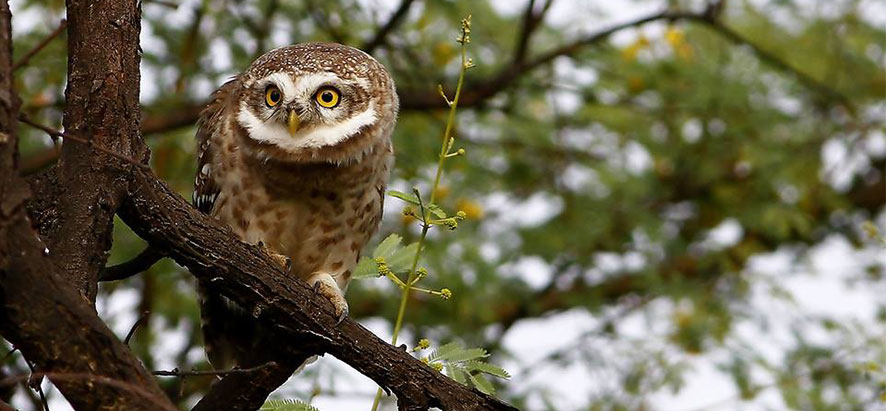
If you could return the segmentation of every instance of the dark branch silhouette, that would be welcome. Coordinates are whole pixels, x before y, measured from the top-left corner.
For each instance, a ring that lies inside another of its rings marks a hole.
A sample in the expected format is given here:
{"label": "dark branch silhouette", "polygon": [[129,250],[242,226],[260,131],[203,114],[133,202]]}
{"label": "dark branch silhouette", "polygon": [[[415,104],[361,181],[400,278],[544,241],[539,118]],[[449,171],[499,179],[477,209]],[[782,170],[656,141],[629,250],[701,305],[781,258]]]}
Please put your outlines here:
{"label": "dark branch silhouette", "polygon": [[407,14],[414,0],[401,0],[400,4],[398,7],[386,23],[379,27],[374,36],[361,47],[362,50],[368,53],[372,53],[377,48],[386,42],[387,37],[391,31],[395,29],[403,20]]}

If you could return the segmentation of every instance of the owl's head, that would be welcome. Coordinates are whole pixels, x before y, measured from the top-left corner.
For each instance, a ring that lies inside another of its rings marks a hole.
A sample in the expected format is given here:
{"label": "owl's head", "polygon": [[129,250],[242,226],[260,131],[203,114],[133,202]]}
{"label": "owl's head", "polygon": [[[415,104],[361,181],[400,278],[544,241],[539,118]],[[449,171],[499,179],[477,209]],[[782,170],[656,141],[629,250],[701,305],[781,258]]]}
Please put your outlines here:
{"label": "owl's head", "polygon": [[396,120],[398,101],[393,81],[385,68],[372,57],[361,51],[344,45],[328,43],[308,43],[277,48],[259,57],[240,78],[240,86],[237,97],[236,122],[243,132],[246,153],[261,158],[290,162],[346,162],[360,157],[377,145],[379,141],[388,141]]}

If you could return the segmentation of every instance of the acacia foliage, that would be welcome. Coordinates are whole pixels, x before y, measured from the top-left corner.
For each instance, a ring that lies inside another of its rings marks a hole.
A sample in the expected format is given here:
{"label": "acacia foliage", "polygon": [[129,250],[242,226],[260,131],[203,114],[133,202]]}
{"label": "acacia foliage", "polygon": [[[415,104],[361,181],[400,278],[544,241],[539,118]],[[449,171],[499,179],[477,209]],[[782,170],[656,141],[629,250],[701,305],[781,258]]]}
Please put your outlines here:
{"label": "acacia foliage", "polygon": [[[729,355],[717,364],[730,375],[744,400],[774,387],[788,406],[864,404],[883,390],[882,370],[865,368],[885,355],[874,341],[878,330],[812,313],[799,312],[798,319],[817,324],[831,337],[830,343],[812,342],[801,327],[780,359],[765,358],[738,334],[736,324],[764,318],[751,298],[762,289],[790,305],[790,292],[779,284],[792,273],[760,274],[749,263],[753,257],[778,251],[801,263],[820,246],[837,238],[860,250],[871,246],[859,229],[863,221],[883,222],[884,187],[883,118],[883,28],[865,17],[864,1],[838,2],[825,12],[794,1],[731,1],[716,20],[741,39],[701,21],[683,19],[624,30],[527,71],[486,97],[462,108],[456,134],[469,155],[452,162],[436,202],[467,213],[457,232],[430,238],[425,254],[430,287],[452,289],[450,301],[416,294],[406,320],[410,335],[486,347],[493,355],[519,367],[561,367],[577,361],[616,376],[586,397],[589,404],[637,406],[663,388],[680,388],[686,374],[685,354],[702,354],[726,348]],[[272,46],[305,41],[335,41],[361,46],[386,20],[371,1],[263,2],[144,2],[142,100],[148,115],[161,118],[201,104],[211,90]],[[474,15],[472,79],[466,90],[486,90],[492,77],[514,65],[524,25],[523,9],[508,15],[484,1],[416,2],[373,54],[392,70],[405,104],[395,136],[398,157],[394,188],[407,192],[433,170],[445,111],[408,109],[422,96],[436,97],[435,84],[453,84],[452,62],[458,55],[451,38],[462,15]],[[101,288],[101,302],[138,301],[103,311],[124,335],[138,312],[152,312],[131,344],[149,369],[203,367],[192,278],[167,260],[143,276]],[[501,341],[517,323],[569,310],[588,312],[606,322],[539,366],[511,358]],[[23,112],[44,124],[60,125],[65,75],[65,41],[52,41],[16,77]],[[152,168],[183,195],[192,190],[194,127],[168,127],[147,137],[153,151]],[[31,14],[31,22],[14,27],[17,57],[42,40],[62,17],[64,3],[25,0],[13,5],[15,16]],[[397,292],[380,280],[355,283],[348,295],[352,317],[396,318]],[[595,30],[548,15],[531,34],[526,61]],[[637,340],[620,332],[624,316],[650,308],[659,313],[660,333]],[[115,224],[114,262],[135,255],[143,245],[123,224]],[[36,132],[21,129],[23,163],[35,165],[49,143]],[[859,259],[856,282],[874,292],[884,286],[883,266]],[[519,405],[546,397],[547,386],[497,390],[500,396]],[[193,379],[180,391],[177,381],[163,381],[169,393],[183,402],[205,391],[209,381]],[[410,233],[394,202],[390,202],[381,234]],[[737,240],[721,242],[710,236],[714,228],[737,231]],[[702,14],[695,1],[669,1],[672,8]],[[185,337],[172,353],[158,348],[171,334]],[[886,308],[872,305],[870,311],[882,330]],[[595,17],[593,3],[574,11],[588,22]],[[662,2],[636,1],[638,7]]]}

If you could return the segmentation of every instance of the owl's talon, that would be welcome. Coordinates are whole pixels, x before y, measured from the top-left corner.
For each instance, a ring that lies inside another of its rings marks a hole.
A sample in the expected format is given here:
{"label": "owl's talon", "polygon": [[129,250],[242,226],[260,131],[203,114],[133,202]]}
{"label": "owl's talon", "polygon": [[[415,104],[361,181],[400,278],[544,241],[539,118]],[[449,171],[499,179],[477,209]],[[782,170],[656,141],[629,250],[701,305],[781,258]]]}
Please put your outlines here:
{"label": "owl's talon", "polygon": [[261,251],[267,255],[279,265],[283,270],[285,274],[290,274],[292,266],[292,259],[286,256],[279,254],[275,252],[265,245],[263,241],[258,241],[257,245],[261,250]]}
{"label": "owl's talon", "polygon": [[313,292],[319,294],[329,300],[333,306],[336,319],[336,326],[340,324],[348,314],[348,305],[339,286],[329,273],[316,273],[309,281],[312,285]]}
{"label": "owl's talon", "polygon": [[338,326],[348,317],[349,311],[347,307],[345,307],[343,311],[339,314],[335,324],[336,328]]}

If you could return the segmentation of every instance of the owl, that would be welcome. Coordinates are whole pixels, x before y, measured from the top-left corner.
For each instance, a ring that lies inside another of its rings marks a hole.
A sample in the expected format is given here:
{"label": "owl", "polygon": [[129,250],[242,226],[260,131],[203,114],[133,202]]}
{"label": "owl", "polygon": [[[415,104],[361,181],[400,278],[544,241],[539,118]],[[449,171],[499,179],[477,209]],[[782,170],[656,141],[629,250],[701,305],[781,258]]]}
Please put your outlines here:
{"label": "owl", "polygon": [[[344,295],[361,251],[380,224],[385,189],[394,158],[391,140],[399,105],[393,81],[384,66],[362,51],[338,44],[310,43],[280,47],[261,56],[245,71],[217,89],[199,118],[197,135],[197,171],[193,201],[197,208],[229,225],[242,241],[260,246],[285,267],[285,281],[306,281],[317,293],[330,300],[341,320],[348,312]],[[246,310],[213,290],[211,283],[200,283],[202,326],[207,354],[215,369],[261,364],[271,346],[280,344]]]}

